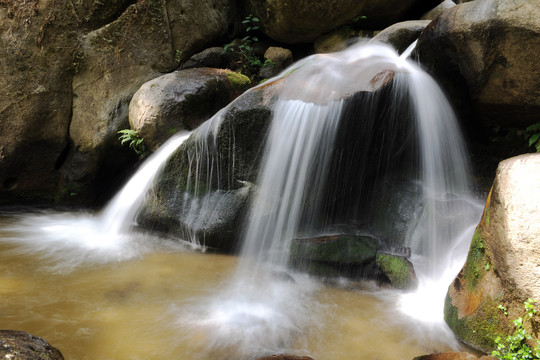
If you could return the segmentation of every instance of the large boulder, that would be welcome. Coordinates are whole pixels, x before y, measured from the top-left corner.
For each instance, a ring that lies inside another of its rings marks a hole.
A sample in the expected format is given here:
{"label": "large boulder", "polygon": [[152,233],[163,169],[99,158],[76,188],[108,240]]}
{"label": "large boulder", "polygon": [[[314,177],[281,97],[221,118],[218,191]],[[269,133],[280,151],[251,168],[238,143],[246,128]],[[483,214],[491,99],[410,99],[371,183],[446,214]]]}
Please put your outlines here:
{"label": "large boulder", "polygon": [[63,360],[64,358],[60,351],[51,345],[44,339],[34,335],[32,335],[23,331],[7,330],[0,330],[0,358],[4,359],[19,360]]}
{"label": "large boulder", "polygon": [[227,70],[207,68],[196,68],[187,70],[178,71],[161,76],[147,82],[134,94],[129,107],[129,119],[131,129],[136,130],[148,148],[154,152],[171,134],[184,130],[188,131],[193,130],[250,87],[251,83],[249,77]]}
{"label": "large boulder", "polygon": [[252,190],[252,184],[256,182],[267,127],[270,121],[271,111],[269,107],[279,83],[273,83],[252,90],[242,95],[229,106],[195,130],[191,136],[171,157],[138,218],[141,226],[165,233],[196,243],[223,251],[229,251],[233,249],[239,236],[244,218],[249,207]]}
{"label": "large boulder", "polygon": [[260,20],[263,32],[271,38],[284,43],[310,42],[320,35],[330,31],[342,25],[352,22],[356,16],[365,16],[370,23],[384,26],[402,18],[410,8],[420,2],[416,0],[393,1],[389,0],[370,1],[366,0],[359,1],[355,0],[307,1],[248,0],[246,4],[247,12],[255,14]]}
{"label": "large boulder", "polygon": [[80,24],[65,4],[47,0],[22,2],[13,0],[0,2],[0,102],[0,204],[33,201],[49,202],[53,200],[61,179],[61,168],[65,160],[68,144],[67,132],[70,120],[72,92],[71,88],[72,54],[78,45],[74,29]]}
{"label": "large boulder", "polygon": [[456,107],[464,116],[470,98],[473,115],[468,114],[490,128],[507,127],[523,127],[538,121],[538,114],[540,110],[540,68],[537,62],[537,57],[540,52],[540,8],[536,0],[479,0],[449,8],[434,20],[422,33],[417,44],[416,53],[421,63],[433,72],[454,100]]}
{"label": "large boulder", "polygon": [[77,58],[77,71],[73,81],[73,113],[69,133],[73,143],[73,150],[65,170],[66,188],[85,188],[90,198],[102,189],[95,186],[98,177],[113,181],[118,177],[118,163],[124,163],[123,159],[110,156],[118,153],[117,131],[128,127],[128,107],[133,94],[146,82],[176,68],[182,61],[227,33],[234,20],[234,8],[229,1],[148,1],[140,0],[135,4],[131,5],[114,21],[83,36]]}
{"label": "large boulder", "polygon": [[7,203],[64,201],[63,194],[79,194],[78,201],[91,201],[115,182],[122,179],[122,170],[128,170],[135,160],[117,144],[117,131],[128,126],[127,108],[132,95],[145,82],[173,69],[194,53],[234,32],[235,6],[229,0],[207,1],[181,0],[122,0],[100,1],[88,0],[61,2],[52,0],[32,1],[0,0],[0,73],[0,133],[3,140],[0,146],[0,204]]}
{"label": "large boulder", "polygon": [[[526,154],[506,160],[500,163],[492,190],[487,200],[484,212],[473,238],[466,263],[461,271],[449,288],[445,306],[445,319],[460,340],[487,353],[495,348],[494,340],[496,336],[504,337],[514,331],[511,320],[524,315],[524,301],[528,298],[540,299],[540,272],[537,267],[540,257],[540,204],[540,154]],[[507,317],[499,308],[499,304],[507,308]]]}

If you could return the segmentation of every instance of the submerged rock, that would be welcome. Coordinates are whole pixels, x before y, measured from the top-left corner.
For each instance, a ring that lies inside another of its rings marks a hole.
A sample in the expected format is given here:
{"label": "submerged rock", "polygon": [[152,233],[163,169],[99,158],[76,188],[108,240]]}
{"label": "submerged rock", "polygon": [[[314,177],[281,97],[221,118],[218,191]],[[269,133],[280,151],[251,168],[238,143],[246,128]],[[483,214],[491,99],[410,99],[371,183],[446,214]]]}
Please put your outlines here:
{"label": "submerged rock", "polygon": [[7,330],[0,330],[0,359],[23,360],[63,360],[64,358],[60,351],[51,345],[44,339],[34,335],[32,335],[23,331]]}
{"label": "submerged rock", "polygon": [[281,354],[277,355],[273,355],[265,356],[254,359],[252,360],[313,360],[313,358],[306,356],[291,355],[285,354]]}
{"label": "submerged rock", "polygon": [[[496,348],[494,341],[496,336],[504,337],[514,332],[512,320],[520,316],[524,318],[524,301],[528,298],[540,299],[540,274],[537,270],[540,256],[540,192],[540,154],[528,154],[509,159],[500,163],[490,195],[487,200],[483,215],[473,237],[466,263],[449,289],[445,305],[445,320],[460,340],[486,353]],[[506,307],[508,316],[498,309],[499,305]],[[529,323],[525,322],[524,326],[528,327]]]}
{"label": "submerged rock", "polygon": [[129,118],[131,129],[136,130],[148,148],[154,151],[172,134],[185,130],[193,130],[251,86],[250,79],[243,75],[227,70],[208,68],[198,68],[178,71],[158,77],[147,82],[134,94],[129,107]]}
{"label": "submerged rock", "polygon": [[441,353],[419,356],[414,358],[413,360],[497,360],[497,358],[492,356],[477,356],[470,353],[464,352],[444,352],[446,353]]}

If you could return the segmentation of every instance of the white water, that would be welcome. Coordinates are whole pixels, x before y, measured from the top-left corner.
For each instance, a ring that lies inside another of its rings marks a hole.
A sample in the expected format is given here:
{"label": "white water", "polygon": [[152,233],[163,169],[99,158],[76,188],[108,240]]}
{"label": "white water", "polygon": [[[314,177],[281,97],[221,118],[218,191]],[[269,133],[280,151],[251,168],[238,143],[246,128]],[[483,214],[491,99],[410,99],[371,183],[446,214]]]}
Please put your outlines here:
{"label": "white water", "polygon": [[[99,264],[114,261],[123,261],[133,258],[160,247],[185,247],[186,243],[174,245],[155,238],[138,235],[131,231],[135,218],[143,203],[145,195],[162,169],[172,152],[189,137],[189,133],[175,135],[146,160],[127,183],[100,213],[76,212],[71,213],[46,211],[30,214],[16,214],[18,221],[3,228],[13,235],[0,238],[0,242],[19,244],[17,251],[41,255],[43,259],[55,264],[54,271],[70,271],[83,264]],[[62,260],[59,264],[58,259]]]}
{"label": "white water", "polygon": [[209,298],[202,309],[196,306],[188,310],[189,315],[182,315],[181,320],[212,334],[209,349],[234,346],[241,354],[285,352],[295,335],[310,327],[319,305],[314,299],[317,289],[314,282],[287,269],[290,241],[298,235],[300,220],[318,211],[318,202],[306,204],[306,195],[323,194],[335,135],[345,98],[361,90],[374,90],[387,73],[397,72],[394,88],[409,94],[413,117],[416,121],[420,152],[418,181],[422,190],[417,199],[417,216],[411,219],[407,239],[419,281],[418,291],[411,293],[384,292],[384,296],[390,296],[389,308],[397,308],[412,318],[411,322],[420,336],[442,339],[455,348],[457,343],[442,319],[444,297],[448,286],[464,262],[475,225],[479,219],[482,207],[469,195],[468,170],[466,155],[453,112],[436,83],[417,66],[387,47],[379,45],[361,45],[337,54],[317,55],[304,60],[284,72],[296,69],[285,80],[285,86],[276,105],[257,185],[257,194],[246,229],[238,271],[225,290]]}
{"label": "white water", "polygon": [[[284,72],[296,69],[286,80],[286,86],[274,110],[274,116],[251,218],[247,226],[241,261],[236,274],[224,290],[206,297],[193,299],[192,304],[177,310],[178,324],[206,333],[208,352],[215,355],[222,348],[234,348],[239,358],[260,354],[288,351],[298,334],[302,334],[319,320],[316,315],[324,310],[315,298],[320,285],[309,277],[286,269],[289,243],[296,235],[301,218],[306,216],[306,211],[316,211],[319,204],[310,202],[311,208],[306,210],[305,196],[319,193],[324,188],[329,159],[344,98],[358,91],[376,88],[378,75],[387,71],[400,73],[408,79],[400,88],[409,93],[417,115],[419,140],[422,145],[421,175],[417,178],[424,190],[417,201],[418,216],[410,223],[408,241],[413,250],[413,260],[420,282],[419,291],[411,294],[382,293],[391,309],[398,303],[403,312],[423,321],[436,323],[434,328],[424,328],[415,321],[420,333],[440,334],[452,347],[456,346],[442,322],[442,301],[448,285],[463,263],[480,210],[476,202],[468,197],[467,169],[463,148],[452,111],[435,83],[416,66],[387,47],[379,45],[361,45],[338,54],[329,54],[310,57]],[[63,258],[65,266],[74,267],[83,262],[95,263],[127,259],[149,251],[160,243],[138,241],[130,230],[141,200],[160,166],[182,141],[166,146],[138,173],[98,216],[83,214],[53,214],[25,217],[8,231],[23,233],[16,241],[26,242],[28,251],[41,253],[46,257]],[[187,213],[188,221],[198,222],[204,217],[196,216],[216,205],[212,202],[198,199]],[[221,118],[220,114],[204,125],[198,134],[205,140],[212,132],[215,137]],[[197,181],[199,172],[214,171],[219,159],[211,159],[205,168],[196,166],[193,178]],[[212,152],[201,148],[207,157]],[[202,146],[211,147],[210,143],[202,142]]]}

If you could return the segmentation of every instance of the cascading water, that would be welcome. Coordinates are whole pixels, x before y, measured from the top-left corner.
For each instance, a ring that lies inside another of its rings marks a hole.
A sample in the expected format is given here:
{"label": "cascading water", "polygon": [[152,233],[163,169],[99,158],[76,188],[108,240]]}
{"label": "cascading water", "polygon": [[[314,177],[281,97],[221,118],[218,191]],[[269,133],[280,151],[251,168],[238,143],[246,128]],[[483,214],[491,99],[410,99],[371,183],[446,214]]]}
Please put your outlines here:
{"label": "cascading water", "polygon": [[[199,296],[172,308],[180,329],[188,329],[188,342],[201,343],[194,358],[248,358],[271,353],[294,352],[293,348],[309,351],[303,340],[305,334],[316,336],[320,324],[327,324],[334,308],[322,304],[317,297],[322,285],[309,276],[288,268],[290,244],[299,234],[313,235],[330,233],[340,224],[352,225],[354,229],[369,232],[391,245],[410,246],[419,282],[419,291],[407,294],[384,291],[379,292],[385,307],[392,309],[399,303],[403,312],[417,318],[442,322],[442,301],[448,284],[464,261],[473,229],[479,218],[481,209],[470,197],[465,153],[451,109],[437,85],[414,64],[385,46],[360,44],[341,53],[312,56],[297,63],[269,82],[282,81],[281,89],[273,106],[273,115],[256,184],[239,183],[232,174],[239,165],[234,157],[224,166],[217,133],[224,121],[225,108],[196,131],[191,138],[197,151],[186,153],[186,189],[175,196],[183,200],[178,215],[191,226],[184,236],[195,244],[204,243],[204,227],[228,212],[227,203],[234,192],[255,194],[244,233],[239,263],[235,274],[217,289],[213,287],[207,296]],[[132,258],[151,248],[147,238],[135,242],[131,227],[147,188],[169,156],[185,140],[186,136],[172,139],[142,167],[136,175],[99,215],[61,214],[27,216],[6,230],[23,234],[12,240],[26,245],[27,251],[41,253],[48,257],[60,257],[62,266],[74,267],[83,262],[99,263]],[[402,181],[414,194],[402,201],[394,214],[377,211],[379,199],[395,196],[385,192],[385,184]],[[393,215],[408,220],[399,240],[385,236],[378,223],[395,221]],[[439,327],[430,334],[454,345]],[[234,132],[226,146],[236,146]],[[436,310],[429,313],[425,300]]]}
{"label": "cascading water", "polygon": [[[257,193],[246,228],[238,271],[227,289],[204,304],[189,321],[194,327],[201,326],[213,340],[209,348],[236,348],[241,358],[245,354],[287,351],[295,335],[313,324],[318,304],[314,298],[317,287],[308,279],[288,269],[290,242],[302,231],[325,231],[337,221],[354,221],[363,213],[363,221],[370,221],[371,208],[376,202],[377,183],[401,176],[417,188],[410,207],[416,209],[414,217],[410,215],[407,234],[402,243],[411,247],[419,284],[419,292],[397,296],[402,310],[413,317],[436,322],[441,326],[432,334],[453,339],[442,323],[442,301],[448,284],[464,262],[473,229],[479,218],[481,209],[469,195],[468,170],[464,148],[452,110],[435,82],[419,68],[387,47],[380,45],[360,45],[340,53],[313,56],[284,71],[283,88],[276,103],[257,184]],[[356,166],[358,176],[347,180],[345,189],[333,189],[344,182],[329,172],[352,174],[350,169],[343,169],[338,159],[348,159],[345,167]],[[349,128],[361,129],[362,133],[352,133],[361,144],[353,144],[353,156],[346,154],[348,144],[336,144],[337,138],[351,139]],[[331,207],[324,203],[327,199],[340,198]],[[412,164],[402,164],[406,158]],[[418,313],[418,303],[424,308]]]}
{"label": "cascading water", "polygon": [[172,152],[188,138],[191,133],[182,133],[174,136],[146,160],[127,183],[99,214],[81,213],[67,213],[63,212],[55,213],[47,212],[20,216],[19,222],[5,228],[17,235],[13,238],[4,236],[0,241],[7,242],[15,242],[25,246],[24,251],[30,253],[39,253],[46,259],[51,260],[56,263],[53,267],[62,271],[72,269],[84,263],[100,263],[126,260],[137,256],[152,249],[153,245],[148,240],[138,241],[136,234],[130,231],[134,224],[135,217],[143,204],[144,197]]}

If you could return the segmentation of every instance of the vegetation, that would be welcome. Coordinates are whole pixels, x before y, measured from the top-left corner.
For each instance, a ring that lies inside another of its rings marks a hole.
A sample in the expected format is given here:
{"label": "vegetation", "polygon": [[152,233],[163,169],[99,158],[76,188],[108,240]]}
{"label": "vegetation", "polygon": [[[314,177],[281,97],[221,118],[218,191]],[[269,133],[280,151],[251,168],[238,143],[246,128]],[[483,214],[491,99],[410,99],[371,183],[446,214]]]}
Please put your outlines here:
{"label": "vegetation", "polygon": [[260,29],[259,23],[259,19],[252,14],[249,15],[241,22],[246,26],[245,35],[238,43],[230,43],[224,46],[223,53],[231,53],[239,56],[239,60],[236,62],[242,65],[242,72],[248,76],[252,73],[256,73],[263,65],[262,60],[256,55],[255,47],[259,40],[254,34]]}
{"label": "vegetation", "polygon": [[[492,356],[505,360],[540,359],[540,339],[534,349],[530,345],[530,341],[532,337],[524,327],[524,321],[522,317],[518,317],[513,321],[515,328],[514,334],[507,336],[503,341],[499,336],[494,339],[494,341],[498,349],[492,352]],[[534,327],[537,324],[534,318],[537,312],[536,308],[534,306],[535,300],[529,298],[524,304],[526,313],[525,317],[529,319]],[[505,306],[499,305],[499,310],[501,310],[505,316],[509,315]]]}
{"label": "vegetation", "polygon": [[537,152],[540,152],[540,122],[526,128],[527,136],[528,136],[529,146],[533,146],[535,147]]}
{"label": "vegetation", "polygon": [[121,134],[118,139],[121,143],[123,145],[128,142],[130,148],[138,155],[142,158],[146,155],[146,148],[144,144],[144,139],[140,137],[136,130],[128,129],[118,131],[118,134]]}

